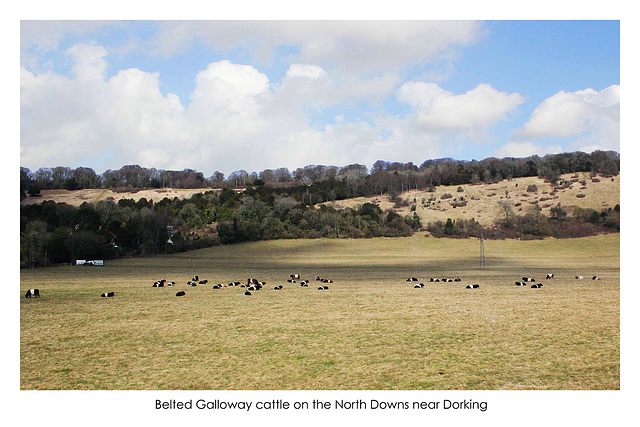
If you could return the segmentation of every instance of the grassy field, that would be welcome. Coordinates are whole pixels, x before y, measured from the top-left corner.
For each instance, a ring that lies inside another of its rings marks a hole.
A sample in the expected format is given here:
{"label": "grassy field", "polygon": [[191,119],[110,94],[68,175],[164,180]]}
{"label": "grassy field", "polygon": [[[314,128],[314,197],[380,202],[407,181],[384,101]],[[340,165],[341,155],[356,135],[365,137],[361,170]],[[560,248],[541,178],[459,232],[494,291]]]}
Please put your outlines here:
{"label": "grassy field", "polygon": [[[261,242],[220,247],[169,256],[107,261],[104,267],[62,267],[20,271],[21,389],[295,389],[299,390],[458,389],[620,389],[620,237],[616,234],[581,239],[529,241],[485,241],[487,269],[479,270],[479,240],[432,239],[417,235],[410,238],[359,240],[306,240]],[[245,282],[250,276],[268,282],[265,288],[245,297],[238,286],[212,290],[213,283]],[[526,275],[545,283],[543,288],[518,287],[513,283]],[[285,282],[293,272],[312,280],[308,289]],[[317,291],[316,275],[334,280],[327,291]],[[461,283],[428,283],[429,277],[460,277]],[[210,283],[191,288],[185,284],[196,273]],[[175,287],[151,288],[154,281],[162,278],[178,282]],[[26,289],[39,287],[41,299],[25,299]],[[415,289],[405,278],[415,276],[425,283],[424,289]],[[105,291],[115,291],[115,298],[100,298]],[[470,283],[480,283],[479,290],[464,289]],[[555,272],[555,280],[543,280],[547,272]],[[178,289],[187,291],[183,298],[174,297]],[[284,290],[273,290],[274,285],[284,285]],[[585,280],[574,280],[576,274],[585,276]],[[602,280],[589,279],[596,273]]]}

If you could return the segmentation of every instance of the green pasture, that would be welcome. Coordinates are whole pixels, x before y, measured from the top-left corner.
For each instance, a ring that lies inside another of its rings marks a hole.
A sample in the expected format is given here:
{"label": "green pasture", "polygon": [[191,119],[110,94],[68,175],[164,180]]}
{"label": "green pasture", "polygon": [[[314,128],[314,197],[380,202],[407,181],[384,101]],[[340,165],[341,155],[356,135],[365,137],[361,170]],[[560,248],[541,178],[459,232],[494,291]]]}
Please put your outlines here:
{"label": "green pasture", "polygon": [[[72,266],[20,271],[20,385],[22,389],[294,389],[298,390],[461,389],[620,389],[620,241],[619,234],[578,239],[527,241],[485,241],[486,270],[480,270],[478,239],[437,239],[415,236],[411,238],[343,240],[334,239],[271,241],[225,246],[174,255],[106,261],[104,267]],[[243,281],[252,276],[268,285],[251,296],[241,295],[244,288],[228,287],[214,291],[212,284]],[[526,275],[544,283],[543,288],[518,287],[513,283]],[[308,289],[286,281],[293,272],[312,280]],[[316,276],[333,279],[327,291],[317,291]],[[191,288],[185,284],[194,274],[210,283]],[[175,287],[152,288],[153,281],[161,279],[178,282]],[[429,277],[461,278],[457,283],[429,283]],[[40,288],[40,299],[23,297],[28,288]],[[405,278],[418,277],[426,286],[417,290]],[[115,291],[115,298],[100,298],[101,292]],[[477,282],[481,288],[469,291],[464,286]],[[553,272],[557,278],[544,281],[546,273]],[[178,290],[186,290],[186,297],[175,297]],[[595,281],[589,278],[596,274],[602,279]]]}

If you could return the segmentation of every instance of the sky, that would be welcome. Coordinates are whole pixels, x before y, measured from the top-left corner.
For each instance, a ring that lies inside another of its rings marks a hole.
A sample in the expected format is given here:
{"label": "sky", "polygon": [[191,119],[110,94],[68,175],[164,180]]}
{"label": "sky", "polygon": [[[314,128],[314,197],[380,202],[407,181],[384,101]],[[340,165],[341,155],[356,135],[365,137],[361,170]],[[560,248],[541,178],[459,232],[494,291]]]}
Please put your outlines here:
{"label": "sky", "polygon": [[62,21],[49,19],[20,21],[20,165],[35,171],[44,166],[92,167],[97,173],[131,164],[169,170],[196,169],[208,177],[218,170],[227,176],[238,169],[253,172],[284,167],[291,171],[307,165],[345,165],[357,163],[371,167],[376,160],[420,164],[428,159],[450,157],[461,160],[526,156],[578,151],[620,150],[620,20],[280,20]]}

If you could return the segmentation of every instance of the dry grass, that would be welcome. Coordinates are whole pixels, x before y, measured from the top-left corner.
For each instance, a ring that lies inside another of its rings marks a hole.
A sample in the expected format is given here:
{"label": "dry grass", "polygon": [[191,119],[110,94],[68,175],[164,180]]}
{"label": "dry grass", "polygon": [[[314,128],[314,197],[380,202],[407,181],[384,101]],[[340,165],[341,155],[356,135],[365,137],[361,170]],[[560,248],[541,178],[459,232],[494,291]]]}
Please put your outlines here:
{"label": "dry grass", "polygon": [[[21,272],[21,389],[510,389],[620,389],[620,247],[619,234],[580,239],[486,242],[487,270],[478,270],[478,240],[427,239],[421,236],[393,239],[271,241],[220,247],[177,255],[110,261],[103,267],[63,267]],[[210,289],[214,283],[225,283],[252,277],[267,281],[268,286],[246,298],[239,288]],[[296,272],[311,280],[317,275],[335,280],[328,291],[318,291],[315,280],[308,289],[286,283],[289,274]],[[513,282],[526,275],[541,279],[551,270],[558,276],[540,289],[516,287]],[[178,282],[176,288],[151,288],[152,282],[161,278]],[[461,283],[428,283],[428,277],[461,277]],[[210,282],[191,289],[185,285],[194,273]],[[404,279],[412,275],[425,282],[425,289],[416,289]],[[24,299],[25,291],[38,286],[41,299]],[[573,279],[574,274],[602,276],[599,281]],[[115,291],[116,298],[99,298],[103,291]],[[463,289],[469,283],[480,283],[480,290]],[[176,290],[186,290],[186,297],[174,297]],[[275,291],[272,287],[282,283],[286,289]],[[37,370],[23,368],[38,365]]]}
{"label": "dry grass", "polygon": [[[578,173],[578,180],[588,182],[585,189],[580,182],[572,183],[570,188],[559,189],[554,195],[552,185],[537,177],[516,178],[510,181],[505,180],[495,184],[462,185],[463,192],[457,192],[458,186],[438,186],[433,192],[413,190],[403,193],[399,196],[412,204],[416,199],[416,212],[420,217],[423,224],[439,220],[446,221],[448,217],[455,220],[475,218],[482,225],[489,225],[502,216],[498,201],[510,201],[516,214],[525,214],[529,206],[538,205],[548,217],[550,209],[559,203],[571,213],[573,207],[590,208],[600,211],[620,203],[620,175],[613,179],[600,177],[600,182],[592,182],[588,173]],[[353,208],[367,202],[378,204],[383,210],[392,209],[403,215],[410,215],[410,205],[403,208],[395,208],[387,195],[374,197],[364,197],[325,203],[338,209],[349,207]],[[459,201],[461,196],[467,203],[465,207],[453,207],[454,200]],[[527,192],[528,185],[537,185],[538,192]],[[561,177],[571,182],[575,174],[566,174]],[[446,194],[451,194],[453,198],[441,198]],[[585,196],[579,199],[578,195]],[[423,205],[423,200],[428,203]]]}
{"label": "dry grass", "polygon": [[124,191],[117,192],[110,189],[93,189],[71,190],[56,189],[54,190],[42,190],[39,197],[28,197],[21,201],[21,205],[33,204],[40,203],[45,200],[50,200],[59,203],[66,203],[73,206],[79,206],[83,203],[94,203],[99,201],[112,200],[117,203],[120,199],[132,199],[137,201],[143,198],[157,202],[167,198],[171,200],[176,197],[180,199],[191,198],[194,194],[203,193],[211,190],[211,188],[189,189],[178,189],[169,188],[165,189],[147,189],[128,192]]}

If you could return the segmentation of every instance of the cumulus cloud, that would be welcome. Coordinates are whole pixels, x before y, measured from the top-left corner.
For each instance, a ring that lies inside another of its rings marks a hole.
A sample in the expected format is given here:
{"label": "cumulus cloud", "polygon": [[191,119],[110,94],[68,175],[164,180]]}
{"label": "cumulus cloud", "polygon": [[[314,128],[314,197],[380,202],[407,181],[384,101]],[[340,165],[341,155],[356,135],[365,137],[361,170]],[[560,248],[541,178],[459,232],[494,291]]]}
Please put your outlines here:
{"label": "cumulus cloud", "polygon": [[528,141],[526,142],[511,142],[504,145],[497,150],[492,155],[492,157],[502,158],[505,157],[528,157],[533,155],[544,156],[548,154],[557,154],[563,152],[562,146],[550,146],[548,147],[536,145]]}
{"label": "cumulus cloud", "polygon": [[408,82],[398,89],[396,96],[398,100],[407,102],[415,108],[414,119],[417,126],[426,131],[433,131],[470,130],[487,128],[497,122],[507,120],[516,107],[524,101],[524,97],[517,93],[508,93],[499,91],[487,84],[480,84],[464,94],[457,95],[442,89],[434,83],[422,82]]}
{"label": "cumulus cloud", "polygon": [[620,90],[620,85],[612,85],[599,92],[591,88],[574,92],[560,91],[538,105],[527,122],[515,134],[516,139],[537,139],[549,137],[579,137],[574,146],[578,149],[586,148],[591,151],[598,148],[619,150]]}
{"label": "cumulus cloud", "polygon": [[432,60],[435,54],[445,52],[453,48],[474,44],[486,34],[480,22],[471,21],[208,21],[164,21],[159,23],[161,29],[152,42],[152,51],[167,56],[174,55],[197,41],[206,43],[218,50],[227,51],[237,47],[253,53],[256,59],[266,62],[270,61],[274,52],[279,45],[298,46],[297,53],[293,54],[292,62],[319,64],[323,66],[333,65],[354,71],[368,71],[375,70],[388,71]]}

